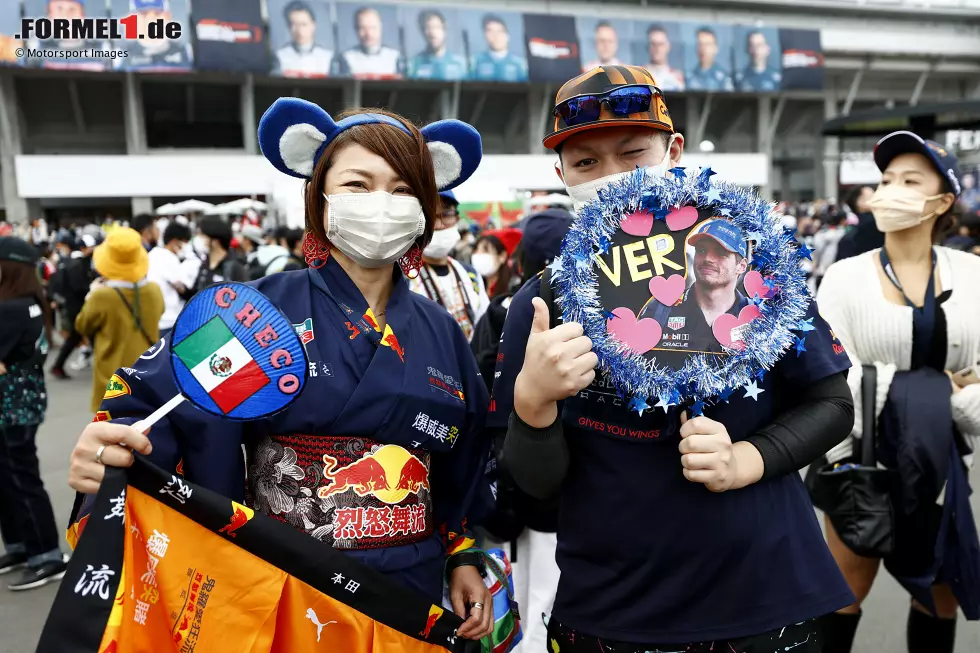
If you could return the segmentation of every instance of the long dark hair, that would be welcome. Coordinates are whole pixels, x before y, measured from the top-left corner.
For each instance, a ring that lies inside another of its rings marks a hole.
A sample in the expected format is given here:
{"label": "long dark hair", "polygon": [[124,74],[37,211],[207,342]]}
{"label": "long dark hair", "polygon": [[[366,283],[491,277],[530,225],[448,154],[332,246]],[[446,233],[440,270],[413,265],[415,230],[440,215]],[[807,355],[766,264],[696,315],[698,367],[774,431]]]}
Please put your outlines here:
{"label": "long dark hair", "polygon": [[[508,259],[504,261],[498,269],[496,280],[492,289],[487,287],[487,293],[491,299],[499,295],[505,294],[509,291],[511,280],[513,276],[510,259],[508,254]],[[491,246],[498,255],[503,254],[507,254],[507,250],[502,241],[496,235],[483,235],[477,241],[474,246],[474,252],[481,242],[485,242]]]}
{"label": "long dark hair", "polygon": [[52,328],[53,322],[50,308],[45,291],[40,282],[38,270],[34,265],[10,260],[0,260],[0,302],[21,298],[30,297],[36,299],[42,310],[44,321],[45,336],[50,347],[52,340]]}

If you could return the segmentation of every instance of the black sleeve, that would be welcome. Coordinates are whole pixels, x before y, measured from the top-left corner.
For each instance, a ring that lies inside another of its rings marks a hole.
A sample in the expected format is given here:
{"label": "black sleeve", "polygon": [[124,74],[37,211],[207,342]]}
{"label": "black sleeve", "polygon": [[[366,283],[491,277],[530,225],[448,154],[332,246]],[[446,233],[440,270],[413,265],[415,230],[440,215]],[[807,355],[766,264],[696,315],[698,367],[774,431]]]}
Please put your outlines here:
{"label": "black sleeve", "polygon": [[841,372],[825,378],[801,390],[803,394],[794,407],[779,415],[769,424],[746,439],[760,451],[764,464],[763,479],[781,476],[797,471],[810,464],[846,438],[852,430],[854,422],[854,409],[853,398],[846,380],[845,373]]}
{"label": "black sleeve", "polygon": [[0,362],[7,361],[9,356],[19,345],[23,335],[23,326],[28,323],[25,315],[21,315],[19,311],[15,308],[15,304],[5,302],[0,304]]}
{"label": "black sleeve", "polygon": [[520,419],[515,412],[511,412],[501,460],[502,465],[507,469],[517,486],[529,495],[537,499],[549,499],[557,494],[567,473],[569,465],[569,454],[567,444],[564,437],[560,414],[553,424],[544,428],[533,428]]}

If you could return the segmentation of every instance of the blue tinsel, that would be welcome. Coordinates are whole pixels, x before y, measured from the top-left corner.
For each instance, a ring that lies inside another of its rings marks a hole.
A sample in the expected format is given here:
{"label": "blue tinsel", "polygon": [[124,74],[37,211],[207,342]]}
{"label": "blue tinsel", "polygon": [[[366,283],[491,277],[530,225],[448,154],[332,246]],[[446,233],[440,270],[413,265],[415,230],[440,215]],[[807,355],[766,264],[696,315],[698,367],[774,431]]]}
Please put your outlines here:
{"label": "blue tinsel", "polygon": [[[620,395],[639,398],[646,410],[649,403],[676,404],[684,400],[703,403],[718,395],[726,401],[734,389],[745,386],[773,367],[787,348],[798,342],[792,331],[800,326],[810,301],[799,259],[807,253],[791,235],[784,232],[773,204],[734,184],[710,180],[711,173],[702,172],[696,176],[679,174],[667,178],[651,177],[643,169],[600,191],[599,199],[583,206],[563,242],[561,254],[552,265],[552,285],[565,322],[575,321],[582,324],[586,335],[590,337],[599,360],[598,370],[608,372]],[[607,312],[598,296],[595,260],[596,252],[607,248],[624,215],[640,209],[657,214],[688,205],[712,208],[755,239],[751,265],[772,280],[765,285],[777,288],[775,295],[759,303],[761,316],[753,321],[745,333],[745,349],[731,350],[719,365],[718,357],[695,354],[688,359],[680,370],[669,368],[630,350],[606,332]]]}

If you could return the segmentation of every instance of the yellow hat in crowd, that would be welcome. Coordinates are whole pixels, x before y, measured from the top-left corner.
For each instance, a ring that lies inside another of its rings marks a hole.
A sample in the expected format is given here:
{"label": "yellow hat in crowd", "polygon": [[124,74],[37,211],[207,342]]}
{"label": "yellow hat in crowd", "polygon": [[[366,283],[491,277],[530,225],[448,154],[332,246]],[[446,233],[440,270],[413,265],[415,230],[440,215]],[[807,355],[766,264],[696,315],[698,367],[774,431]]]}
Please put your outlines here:
{"label": "yellow hat in crowd", "polygon": [[101,276],[109,280],[119,280],[135,283],[144,278],[147,273],[149,264],[148,256],[139,233],[130,228],[116,228],[109,233],[103,243],[94,249],[93,256],[93,263],[96,270]]}

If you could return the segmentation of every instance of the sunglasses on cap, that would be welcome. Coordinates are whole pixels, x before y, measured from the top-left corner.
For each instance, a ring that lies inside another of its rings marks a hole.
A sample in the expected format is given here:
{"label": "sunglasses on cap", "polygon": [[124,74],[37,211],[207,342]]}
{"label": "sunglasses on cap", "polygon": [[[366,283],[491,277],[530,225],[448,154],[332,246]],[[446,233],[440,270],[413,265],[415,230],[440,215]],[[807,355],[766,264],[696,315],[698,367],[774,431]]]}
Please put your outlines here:
{"label": "sunglasses on cap", "polygon": [[568,127],[599,121],[603,104],[605,104],[616,117],[626,117],[631,114],[649,112],[654,95],[662,95],[661,90],[656,86],[644,84],[621,86],[607,92],[595,94],[583,94],[569,98],[559,103],[554,110],[554,115],[559,116]]}

